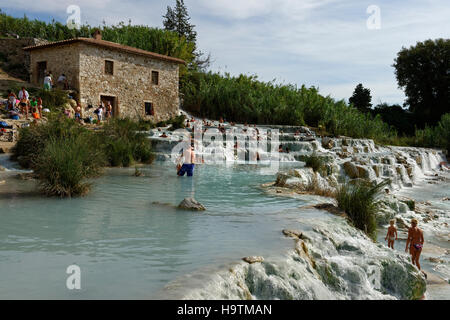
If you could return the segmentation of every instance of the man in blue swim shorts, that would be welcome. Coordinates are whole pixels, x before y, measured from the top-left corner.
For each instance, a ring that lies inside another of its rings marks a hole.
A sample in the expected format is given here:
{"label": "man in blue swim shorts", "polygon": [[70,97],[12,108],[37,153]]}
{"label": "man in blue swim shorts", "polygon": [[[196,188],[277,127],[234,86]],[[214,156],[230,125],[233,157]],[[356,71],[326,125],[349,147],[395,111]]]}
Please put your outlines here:
{"label": "man in blue swim shorts", "polygon": [[194,148],[193,144],[185,150],[183,154],[185,160],[182,166],[177,166],[177,175],[180,176],[184,176],[185,173],[187,173],[187,176],[193,176],[194,166],[195,159]]}

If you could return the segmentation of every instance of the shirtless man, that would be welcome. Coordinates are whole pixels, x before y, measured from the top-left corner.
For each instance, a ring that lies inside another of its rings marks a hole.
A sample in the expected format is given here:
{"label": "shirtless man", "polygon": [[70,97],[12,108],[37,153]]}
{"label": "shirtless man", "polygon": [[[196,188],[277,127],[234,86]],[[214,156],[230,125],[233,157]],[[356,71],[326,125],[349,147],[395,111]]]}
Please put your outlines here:
{"label": "shirtless man", "polygon": [[186,148],[183,153],[184,162],[182,166],[181,167],[177,166],[177,175],[180,176],[184,176],[185,173],[187,173],[187,176],[193,176],[193,174],[195,159],[194,146],[192,142],[190,147]]}
{"label": "shirtless man", "polygon": [[110,101],[107,102],[105,117],[107,118],[105,119],[108,119],[112,117],[112,106]]}
{"label": "shirtless man", "polygon": [[408,238],[406,244],[405,252],[409,251],[408,250],[408,245],[410,245],[409,249],[411,254],[412,262],[415,265],[419,268],[419,271],[421,269],[420,265],[419,260],[423,245],[424,242],[423,231],[417,227],[418,221],[415,217],[411,221],[411,226],[409,229],[408,234]]}

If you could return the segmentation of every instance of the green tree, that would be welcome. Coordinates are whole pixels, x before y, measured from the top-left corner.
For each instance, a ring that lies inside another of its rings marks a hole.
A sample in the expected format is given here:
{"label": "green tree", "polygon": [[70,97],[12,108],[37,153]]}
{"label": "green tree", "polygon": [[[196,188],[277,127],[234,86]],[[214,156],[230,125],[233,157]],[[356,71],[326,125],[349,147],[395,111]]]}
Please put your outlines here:
{"label": "green tree", "polygon": [[417,124],[421,127],[428,125],[434,125],[438,122],[442,115],[450,111],[450,39],[438,39],[419,42],[408,49],[404,48],[398,53],[394,64],[395,72],[399,87],[404,89],[407,98],[406,102],[410,110],[415,116]]}
{"label": "green tree", "polygon": [[168,30],[177,32],[180,37],[184,37],[190,42],[196,43],[197,34],[194,28],[196,26],[190,23],[190,18],[183,0],[176,0],[176,4],[174,8],[167,6],[167,12],[165,16],[163,16],[164,19],[163,24],[165,29]]}
{"label": "green tree", "polygon": [[169,7],[168,5],[166,14],[162,17],[164,18],[163,23],[165,30],[173,31],[177,33],[180,38],[184,37],[188,42],[194,44],[193,56],[195,57],[193,62],[189,64],[190,69],[204,71],[209,67],[211,58],[209,54],[207,55],[197,49],[197,33],[195,30],[195,25],[190,23],[190,17],[187,10],[183,0],[177,0],[174,8]]}
{"label": "green tree", "polygon": [[373,116],[380,115],[383,121],[397,129],[398,133],[405,135],[414,135],[415,131],[414,121],[414,117],[412,113],[406,110],[399,105],[398,104],[390,105],[386,103],[382,103],[375,106],[371,112]]}
{"label": "green tree", "polygon": [[349,98],[349,102],[360,111],[363,112],[369,112],[372,105],[371,102],[372,97],[371,96],[370,89],[366,88],[365,89],[361,83],[356,86],[356,87],[353,93],[352,97]]}

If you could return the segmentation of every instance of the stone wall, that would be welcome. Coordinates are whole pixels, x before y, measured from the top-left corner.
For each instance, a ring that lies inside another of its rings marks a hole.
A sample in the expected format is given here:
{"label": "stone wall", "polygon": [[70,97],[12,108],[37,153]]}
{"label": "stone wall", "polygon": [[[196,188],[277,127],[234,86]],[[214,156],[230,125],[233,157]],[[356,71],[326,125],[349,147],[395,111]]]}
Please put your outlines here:
{"label": "stone wall", "polygon": [[[178,85],[179,79],[179,70],[177,64],[135,54],[130,54],[106,48],[91,45],[82,43],[80,47],[80,101],[84,108],[90,104],[94,106],[98,105],[101,96],[112,96],[117,100],[119,117],[141,117],[155,122],[168,119],[178,115],[179,107]],[[114,65],[113,75],[105,74],[105,60],[113,61]],[[145,102],[152,102],[154,110],[154,116],[145,116]],[[152,85],[152,71],[159,71],[159,85]],[[92,108],[89,113],[93,112]]]}
{"label": "stone wall", "polygon": [[15,76],[17,76],[27,81],[30,80],[28,70],[30,70],[30,54],[22,49],[24,47],[38,45],[43,44],[49,42],[41,39],[31,38],[27,38],[11,39],[5,38],[7,39],[0,39],[0,53],[4,61],[1,61],[2,67],[6,72],[12,67],[11,73]]}
{"label": "stone wall", "polygon": [[80,87],[79,82],[79,72],[80,50],[80,43],[75,43],[62,46],[57,46],[41,49],[37,49],[30,51],[31,55],[30,64],[30,78],[32,83],[36,85],[43,86],[42,79],[38,79],[38,62],[45,61],[47,62],[47,70],[52,72],[54,82],[56,82],[59,76],[64,73],[68,80],[70,87],[78,91]]}

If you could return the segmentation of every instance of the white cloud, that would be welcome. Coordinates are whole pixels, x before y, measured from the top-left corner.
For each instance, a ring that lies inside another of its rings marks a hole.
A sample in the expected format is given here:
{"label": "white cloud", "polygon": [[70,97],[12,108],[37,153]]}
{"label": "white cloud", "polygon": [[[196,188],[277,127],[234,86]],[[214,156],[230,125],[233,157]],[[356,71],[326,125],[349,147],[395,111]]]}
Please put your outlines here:
{"label": "white cloud", "polygon": [[47,0],[36,0],[32,1],[28,0],[15,0],[13,1],[0,1],[0,5],[7,8],[27,11],[52,13],[58,15],[65,14],[67,7],[71,5],[77,5],[81,8],[86,8],[90,10],[99,10],[103,9],[105,10],[109,7],[112,0]]}
{"label": "white cloud", "polygon": [[[374,100],[402,103],[404,96],[397,87],[392,66],[396,54],[401,48],[429,38],[448,37],[450,8],[446,0],[415,0],[404,2],[384,0],[374,0],[367,3],[355,0],[184,0],[198,33],[198,45],[203,52],[211,52],[214,61],[213,70],[227,70],[233,74],[244,73],[258,73],[263,80],[278,79],[293,83],[319,86],[322,93],[341,99],[349,97],[357,83],[361,82],[372,90]],[[61,0],[24,0],[8,1],[0,0],[0,7],[33,12],[40,12],[58,17],[60,21],[65,21],[66,7],[70,4],[78,4],[82,11],[82,22],[88,21],[92,26],[105,20],[109,24],[132,19],[132,23],[162,26],[162,17],[168,5],[173,6],[176,0],[133,0],[125,2],[118,0]],[[367,30],[366,23],[368,16],[366,9],[371,3],[381,8],[381,30]]]}

